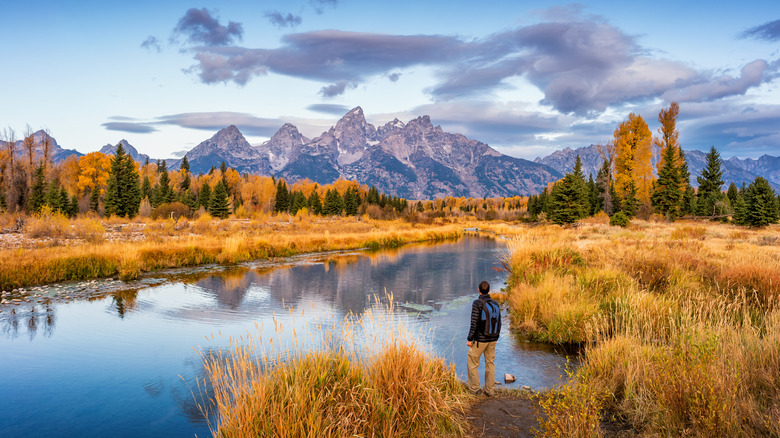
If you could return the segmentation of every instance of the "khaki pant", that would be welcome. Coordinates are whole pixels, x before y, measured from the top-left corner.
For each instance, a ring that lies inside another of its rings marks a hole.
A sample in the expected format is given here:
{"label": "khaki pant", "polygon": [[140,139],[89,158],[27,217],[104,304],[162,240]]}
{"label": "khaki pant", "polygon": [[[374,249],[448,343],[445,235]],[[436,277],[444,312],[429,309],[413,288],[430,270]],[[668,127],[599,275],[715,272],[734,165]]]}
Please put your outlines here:
{"label": "khaki pant", "polygon": [[493,395],[495,391],[495,368],[494,363],[496,342],[480,342],[474,341],[469,349],[467,361],[468,381],[468,389],[472,392],[476,392],[480,387],[480,382],[478,374],[478,368],[480,361],[480,357],[484,354],[486,363],[485,368],[485,385],[484,390],[487,395]]}

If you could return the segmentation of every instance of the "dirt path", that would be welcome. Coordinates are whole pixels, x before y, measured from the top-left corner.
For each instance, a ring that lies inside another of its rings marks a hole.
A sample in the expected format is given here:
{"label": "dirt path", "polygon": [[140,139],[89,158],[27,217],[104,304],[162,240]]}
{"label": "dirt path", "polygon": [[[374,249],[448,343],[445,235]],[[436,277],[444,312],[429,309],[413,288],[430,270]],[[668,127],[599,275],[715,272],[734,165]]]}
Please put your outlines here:
{"label": "dirt path", "polygon": [[536,415],[536,408],[537,402],[528,395],[519,394],[515,392],[502,391],[492,397],[480,397],[472,406],[466,417],[470,427],[470,436],[476,438],[487,438],[500,437],[504,438],[515,437],[523,438],[534,436],[530,429],[538,426]]}

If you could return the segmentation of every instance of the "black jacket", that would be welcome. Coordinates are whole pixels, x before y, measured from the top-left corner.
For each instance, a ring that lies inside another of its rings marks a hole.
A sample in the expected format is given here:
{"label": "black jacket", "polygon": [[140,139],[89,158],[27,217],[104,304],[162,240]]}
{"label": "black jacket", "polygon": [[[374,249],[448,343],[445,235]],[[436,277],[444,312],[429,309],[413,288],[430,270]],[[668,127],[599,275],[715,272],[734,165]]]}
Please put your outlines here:
{"label": "black jacket", "polygon": [[469,341],[486,342],[496,342],[499,338],[499,333],[492,336],[485,336],[484,331],[485,321],[481,321],[481,314],[484,303],[491,299],[489,294],[479,295],[479,298],[473,301],[472,306],[470,328],[467,340]]}

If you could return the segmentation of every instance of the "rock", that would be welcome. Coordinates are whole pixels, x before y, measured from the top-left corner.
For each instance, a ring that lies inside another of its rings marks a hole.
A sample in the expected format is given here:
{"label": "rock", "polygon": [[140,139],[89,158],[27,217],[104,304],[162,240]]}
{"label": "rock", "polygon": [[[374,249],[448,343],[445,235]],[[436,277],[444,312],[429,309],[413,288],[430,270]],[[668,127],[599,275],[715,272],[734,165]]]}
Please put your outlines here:
{"label": "rock", "polygon": [[525,385],[521,387],[522,390],[531,391],[531,387]]}
{"label": "rock", "polygon": [[516,377],[513,375],[508,373],[504,375],[504,382],[508,384],[516,381]]}

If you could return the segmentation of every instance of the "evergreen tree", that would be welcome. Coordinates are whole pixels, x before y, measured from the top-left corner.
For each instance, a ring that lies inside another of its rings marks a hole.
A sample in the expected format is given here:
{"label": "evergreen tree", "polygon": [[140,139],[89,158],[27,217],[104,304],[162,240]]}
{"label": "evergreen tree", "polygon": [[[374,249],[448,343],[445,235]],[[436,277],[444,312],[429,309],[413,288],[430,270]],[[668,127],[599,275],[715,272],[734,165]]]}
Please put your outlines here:
{"label": "evergreen tree", "polygon": [[680,215],[680,209],[683,199],[682,182],[682,178],[678,164],[678,156],[676,148],[671,145],[664,148],[661,158],[660,167],[658,173],[658,179],[655,183],[653,192],[651,195],[651,202],[656,211],[666,216],[668,220],[673,220]]}
{"label": "evergreen tree", "polygon": [[729,186],[727,191],[726,196],[729,201],[729,204],[733,213],[737,200],[738,195],[739,197],[739,191],[735,183],[731,182]]}
{"label": "evergreen tree", "polygon": [[630,219],[635,217],[637,212],[639,208],[640,202],[636,195],[636,190],[634,186],[633,181],[630,181],[624,194],[624,197],[620,201],[620,210]]}
{"label": "evergreen tree", "polygon": [[291,196],[290,209],[290,213],[294,215],[300,210],[307,207],[307,200],[305,196],[302,191],[293,191]]}
{"label": "evergreen tree", "polygon": [[288,190],[286,183],[283,179],[279,179],[277,185],[276,198],[275,202],[274,211],[278,213],[288,211],[290,207],[290,193]]}
{"label": "evergreen tree", "polygon": [[77,216],[79,213],[79,202],[78,198],[75,195],[71,197],[69,207],[69,214],[72,218],[73,217]]}
{"label": "evergreen tree", "polygon": [[70,216],[70,198],[67,193],[67,192],[63,186],[60,191],[59,198],[59,207],[61,212],[66,215]]}
{"label": "evergreen tree", "polygon": [[191,209],[194,210],[197,206],[198,204],[193,193],[192,192],[190,188],[188,188],[182,193],[181,198],[181,202],[186,205]]}
{"label": "evergreen tree", "polygon": [[338,191],[334,188],[327,190],[323,206],[323,213],[328,216],[339,215],[343,212],[344,208],[343,200],[341,196]]}
{"label": "evergreen tree", "polygon": [[45,203],[46,188],[44,167],[40,164],[35,171],[31,194],[28,199],[28,212],[35,213],[39,212]]}
{"label": "evergreen tree", "polygon": [[154,188],[155,196],[151,199],[153,208],[163,204],[173,202],[175,199],[175,195],[172,188],[170,186],[170,178],[165,161],[163,161],[160,173],[160,177],[158,183]]}
{"label": "evergreen tree", "polygon": [[198,204],[208,210],[211,202],[212,192],[211,188],[208,182],[204,182],[204,183],[200,190],[198,194]]}
{"label": "evergreen tree", "polygon": [[180,166],[180,170],[182,171],[183,175],[183,179],[180,185],[180,189],[182,193],[183,193],[190,189],[191,183],[190,170],[189,164],[185,155],[182,159]]}
{"label": "evergreen tree", "polygon": [[553,186],[548,203],[548,214],[551,221],[558,224],[563,224],[572,223],[587,216],[590,210],[589,192],[581,169],[581,161],[578,154],[571,173],[567,173],[565,177]]}
{"label": "evergreen tree", "polygon": [[180,169],[185,172],[188,173],[190,172],[190,168],[189,163],[187,159],[186,154],[182,159],[180,166]]}
{"label": "evergreen tree", "polygon": [[141,188],[138,174],[135,168],[135,164],[130,156],[125,153],[123,146],[119,144],[115,156],[112,158],[105,201],[106,214],[110,215],[114,214],[121,217],[134,217],[138,213],[141,197]]}
{"label": "evergreen tree", "polygon": [[317,191],[315,185],[315,189],[312,192],[308,200],[308,205],[309,211],[313,214],[317,215],[321,215],[323,208],[321,199]]}
{"label": "evergreen tree", "polygon": [[706,163],[697,179],[699,186],[697,193],[697,207],[696,214],[702,216],[709,216],[714,214],[715,204],[724,198],[721,189],[724,182],[722,179],[722,160],[718,152],[713,146],[710,151],[705,157]]}
{"label": "evergreen tree", "polygon": [[366,199],[367,204],[379,205],[379,193],[377,189],[372,185],[368,192]]}
{"label": "evergreen tree", "polygon": [[90,197],[90,201],[89,206],[90,211],[98,212],[99,206],[99,201],[100,191],[99,187],[95,186],[92,190]]}
{"label": "evergreen tree", "polygon": [[744,195],[744,207],[739,222],[740,224],[755,227],[762,227],[778,222],[778,209],[776,195],[766,179],[762,177],[757,177],[748,187]]}
{"label": "evergreen tree", "polygon": [[224,219],[228,217],[230,213],[230,208],[227,190],[223,181],[219,181],[215,187],[212,194],[208,211],[211,216]]}
{"label": "evergreen tree", "polygon": [[54,178],[49,184],[44,196],[44,204],[49,206],[52,211],[63,212],[65,210],[61,201],[61,192],[59,182]]}
{"label": "evergreen tree", "polygon": [[345,214],[349,216],[353,216],[357,214],[360,203],[360,198],[358,190],[356,186],[350,186],[345,193],[344,200]]}
{"label": "evergreen tree", "polygon": [[150,180],[149,180],[148,176],[144,176],[143,183],[141,187],[141,198],[148,198],[151,200],[153,193]]}

